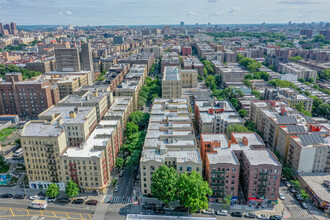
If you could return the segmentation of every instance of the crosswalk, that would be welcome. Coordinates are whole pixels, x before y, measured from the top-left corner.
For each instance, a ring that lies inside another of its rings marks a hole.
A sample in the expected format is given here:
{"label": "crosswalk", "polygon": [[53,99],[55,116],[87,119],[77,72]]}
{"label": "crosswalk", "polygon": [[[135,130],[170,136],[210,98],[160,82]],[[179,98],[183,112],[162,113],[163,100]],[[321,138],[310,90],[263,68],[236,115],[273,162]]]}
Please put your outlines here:
{"label": "crosswalk", "polygon": [[110,199],[108,203],[114,204],[119,203],[132,203],[132,197],[128,196],[115,196],[111,198]]}
{"label": "crosswalk", "polygon": [[290,214],[292,219],[314,219],[313,215],[312,215],[306,210],[296,210],[288,208],[288,210]]}

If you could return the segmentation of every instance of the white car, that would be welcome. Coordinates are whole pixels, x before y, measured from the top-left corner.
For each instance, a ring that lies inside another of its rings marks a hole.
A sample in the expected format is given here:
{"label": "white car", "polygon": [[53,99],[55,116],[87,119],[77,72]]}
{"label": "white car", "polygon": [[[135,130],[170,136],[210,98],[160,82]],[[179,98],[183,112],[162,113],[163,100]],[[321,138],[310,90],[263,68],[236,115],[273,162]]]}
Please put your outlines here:
{"label": "white car", "polygon": [[228,211],[226,210],[220,210],[216,211],[216,214],[222,216],[227,216],[228,215]]}
{"label": "white car", "polygon": [[210,208],[209,209],[205,209],[201,212],[204,214],[215,214],[215,213],[214,209]]}
{"label": "white car", "polygon": [[46,200],[48,202],[55,202],[56,200],[56,198],[51,198],[47,197]]}
{"label": "white car", "polygon": [[280,192],[279,193],[279,197],[282,201],[283,200],[285,199],[284,195]]}
{"label": "white car", "polygon": [[36,195],[32,196],[30,196],[29,199],[32,200],[39,200],[40,198],[40,196]]}
{"label": "white car", "polygon": [[258,219],[267,220],[269,219],[269,216],[262,214],[257,216]]}
{"label": "white car", "polygon": [[173,211],[175,208],[173,206],[167,205],[162,207],[164,208],[162,209],[169,211]]}
{"label": "white car", "polygon": [[119,189],[117,185],[114,189],[114,192],[118,192]]}

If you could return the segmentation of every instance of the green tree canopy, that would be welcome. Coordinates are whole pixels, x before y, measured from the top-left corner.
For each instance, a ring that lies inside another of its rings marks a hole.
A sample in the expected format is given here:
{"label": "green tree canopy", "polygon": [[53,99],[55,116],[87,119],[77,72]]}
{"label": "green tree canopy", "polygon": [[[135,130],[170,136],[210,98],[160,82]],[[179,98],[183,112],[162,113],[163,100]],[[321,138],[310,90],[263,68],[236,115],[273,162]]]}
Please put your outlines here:
{"label": "green tree canopy", "polygon": [[231,133],[236,132],[252,132],[249,129],[244,126],[240,124],[234,124],[227,126],[226,130],[226,134],[228,138],[229,140],[231,136]]}
{"label": "green tree canopy", "polygon": [[325,104],[320,104],[316,110],[316,113],[320,116],[322,116],[326,118],[330,119],[330,103],[323,103]]}
{"label": "green tree canopy", "polygon": [[139,128],[138,125],[137,125],[133,122],[127,122],[126,127],[126,128],[125,132],[126,136],[130,136],[137,132],[138,132]]}
{"label": "green tree canopy", "polygon": [[77,184],[71,180],[67,183],[66,190],[65,192],[68,197],[73,197],[79,195],[79,188]]}
{"label": "green tree canopy", "polygon": [[163,201],[166,204],[177,199],[178,185],[179,176],[176,170],[172,167],[170,168],[165,165],[164,165],[160,167],[153,173],[152,178],[151,190],[153,197]]}
{"label": "green tree canopy", "polygon": [[243,118],[247,116],[247,114],[246,110],[242,109],[241,108],[238,112],[241,118],[242,117]]}
{"label": "green tree canopy", "polygon": [[296,56],[294,57],[290,57],[289,60],[291,60],[295,62],[296,64],[297,62],[297,61],[305,59],[300,56]]}
{"label": "green tree canopy", "polygon": [[190,175],[186,173],[181,175],[179,179],[178,184],[179,191],[178,195],[180,202],[180,204],[185,206],[185,207],[189,208],[190,212],[192,213],[196,212],[199,208],[202,209],[208,209],[209,206],[208,201],[208,196],[211,196],[213,192],[212,191],[209,187],[209,186],[208,182],[204,181],[200,174],[194,171],[193,170],[191,174]]}
{"label": "green tree canopy", "polygon": [[122,158],[118,157],[116,160],[116,167],[121,168],[124,166],[125,160]]}
{"label": "green tree canopy", "polygon": [[322,71],[320,75],[320,78],[327,80],[329,80],[330,78],[330,69],[326,69]]}
{"label": "green tree canopy", "polygon": [[59,189],[61,188],[54,183],[53,183],[49,185],[46,192],[46,195],[51,198],[56,198],[59,193]]}

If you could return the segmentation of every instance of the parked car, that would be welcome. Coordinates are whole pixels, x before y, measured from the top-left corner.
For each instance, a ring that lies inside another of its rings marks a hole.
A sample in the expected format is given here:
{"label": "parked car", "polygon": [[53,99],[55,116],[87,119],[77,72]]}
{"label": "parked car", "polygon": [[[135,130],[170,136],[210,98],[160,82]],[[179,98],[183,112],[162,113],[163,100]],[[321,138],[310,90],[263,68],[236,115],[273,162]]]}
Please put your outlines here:
{"label": "parked car", "polygon": [[262,214],[260,216],[259,214],[257,218],[259,219],[266,220],[270,219],[269,218],[269,216]]}
{"label": "parked car", "polygon": [[253,213],[248,213],[243,216],[246,218],[256,218],[257,216]]}
{"label": "parked car", "polygon": [[30,196],[29,199],[32,200],[36,200],[40,198],[40,196],[36,195],[32,196]]}
{"label": "parked car", "polygon": [[0,197],[3,198],[11,198],[14,196],[12,194],[8,193],[4,194]]}
{"label": "parked car", "polygon": [[286,178],[282,176],[281,175],[281,180],[286,181],[287,181],[287,178]]}
{"label": "parked car", "polygon": [[46,193],[45,193],[41,191],[37,194],[42,197],[46,197],[47,196]]}
{"label": "parked car", "polygon": [[278,197],[282,200],[286,199],[285,198],[284,196],[280,191]]}
{"label": "parked car", "polygon": [[296,190],[292,187],[289,189],[291,193],[296,193]]}
{"label": "parked car", "polygon": [[56,200],[56,198],[52,198],[48,197],[46,199],[47,202],[55,202]]}
{"label": "parked car", "polygon": [[88,201],[84,203],[87,205],[97,205],[98,203],[98,201],[96,200],[88,200]]}
{"label": "parked car", "polygon": [[215,213],[214,209],[210,208],[209,209],[205,209],[201,212],[204,214],[211,214],[211,215],[215,214]]}
{"label": "parked car", "polygon": [[156,204],[152,203],[146,203],[143,205],[143,209],[148,209],[146,210],[155,209],[156,208]]}
{"label": "parked car", "polygon": [[294,195],[295,197],[298,201],[302,200],[302,198],[300,194],[299,193],[295,193]]}
{"label": "parked car", "polygon": [[173,211],[175,208],[172,206],[168,205],[164,205],[163,208],[165,210],[169,211]]}
{"label": "parked car", "polygon": [[228,211],[226,210],[220,210],[216,211],[216,214],[222,216],[227,216],[228,215]]}
{"label": "parked car", "polygon": [[157,208],[154,210],[156,214],[160,214],[161,215],[165,214],[165,210],[161,208]]}
{"label": "parked car", "polygon": [[76,200],[72,201],[72,204],[83,204],[84,203],[84,199],[74,199]]}
{"label": "parked car", "polygon": [[118,192],[119,191],[119,187],[117,185],[114,189],[114,192]]}
{"label": "parked car", "polygon": [[121,170],[119,176],[120,177],[122,177],[124,173],[124,170]]}
{"label": "parked car", "polygon": [[14,194],[16,195],[12,198],[17,199],[25,199],[26,198],[25,194]]}
{"label": "parked car", "polygon": [[67,198],[60,198],[56,200],[56,203],[63,204],[67,204],[71,201]]}
{"label": "parked car", "polygon": [[273,215],[268,218],[271,220],[281,220],[281,216],[277,215]]}
{"label": "parked car", "polygon": [[303,209],[307,209],[308,208],[306,203],[304,201],[300,201],[300,203]]}
{"label": "parked car", "polygon": [[243,216],[242,212],[234,212],[230,214],[232,215],[230,216],[235,217],[242,217]]}
{"label": "parked car", "polygon": [[189,210],[187,208],[183,206],[178,206],[180,207],[176,207],[175,210],[175,211],[186,212]]}
{"label": "parked car", "polygon": [[287,181],[284,182],[287,187],[291,187],[291,184]]}

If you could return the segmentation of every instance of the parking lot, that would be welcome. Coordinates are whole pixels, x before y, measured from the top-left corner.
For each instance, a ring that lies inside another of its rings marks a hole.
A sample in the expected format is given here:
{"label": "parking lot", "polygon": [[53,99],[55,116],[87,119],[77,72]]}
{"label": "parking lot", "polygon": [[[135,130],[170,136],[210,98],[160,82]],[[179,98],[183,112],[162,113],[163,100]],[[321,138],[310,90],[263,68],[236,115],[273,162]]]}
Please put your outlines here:
{"label": "parking lot", "polygon": [[30,209],[16,208],[4,207],[0,207],[0,218],[20,217],[37,216],[45,217],[47,219],[51,218],[56,219],[60,218],[61,219],[81,219],[92,220],[92,215],[90,214],[85,214],[70,212],[51,211],[45,210],[36,210]]}

